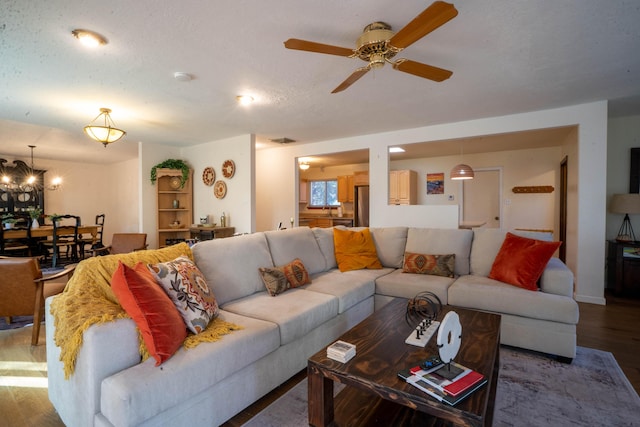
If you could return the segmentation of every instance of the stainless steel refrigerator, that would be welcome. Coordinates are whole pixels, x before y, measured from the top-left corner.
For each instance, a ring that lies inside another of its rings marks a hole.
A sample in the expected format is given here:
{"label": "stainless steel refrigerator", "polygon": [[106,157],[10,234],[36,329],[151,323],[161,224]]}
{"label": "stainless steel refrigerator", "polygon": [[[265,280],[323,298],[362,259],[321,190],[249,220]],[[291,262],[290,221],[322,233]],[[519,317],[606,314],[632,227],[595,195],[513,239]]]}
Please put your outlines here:
{"label": "stainless steel refrigerator", "polygon": [[354,205],[354,226],[359,227],[369,227],[369,185],[365,186],[355,186]]}

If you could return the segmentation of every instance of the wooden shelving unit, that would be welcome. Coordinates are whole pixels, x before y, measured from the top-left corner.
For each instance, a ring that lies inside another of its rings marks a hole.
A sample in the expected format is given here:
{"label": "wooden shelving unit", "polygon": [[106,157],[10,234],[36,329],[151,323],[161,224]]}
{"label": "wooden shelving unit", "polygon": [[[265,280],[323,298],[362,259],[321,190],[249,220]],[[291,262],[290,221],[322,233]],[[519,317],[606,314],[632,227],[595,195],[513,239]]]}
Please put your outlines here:
{"label": "wooden shelving unit", "polygon": [[[176,181],[182,177],[182,171],[179,169],[168,169],[158,168],[156,171],[158,234],[158,246],[162,247],[182,241],[186,240],[190,238],[190,228],[193,221],[193,170],[190,171],[188,180],[185,182],[183,187],[176,186]],[[179,226],[174,228],[171,224],[179,223]]]}

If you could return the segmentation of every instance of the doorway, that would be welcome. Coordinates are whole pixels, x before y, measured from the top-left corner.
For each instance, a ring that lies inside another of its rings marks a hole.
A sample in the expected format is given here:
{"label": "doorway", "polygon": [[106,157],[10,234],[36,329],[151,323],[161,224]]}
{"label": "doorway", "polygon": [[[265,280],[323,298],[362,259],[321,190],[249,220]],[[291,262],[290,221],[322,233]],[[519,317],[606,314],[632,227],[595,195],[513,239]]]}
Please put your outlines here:
{"label": "doorway", "polygon": [[484,169],[474,169],[474,179],[463,181],[462,190],[462,223],[491,228],[502,228],[502,206],[501,202],[502,172],[502,168],[488,168]]}

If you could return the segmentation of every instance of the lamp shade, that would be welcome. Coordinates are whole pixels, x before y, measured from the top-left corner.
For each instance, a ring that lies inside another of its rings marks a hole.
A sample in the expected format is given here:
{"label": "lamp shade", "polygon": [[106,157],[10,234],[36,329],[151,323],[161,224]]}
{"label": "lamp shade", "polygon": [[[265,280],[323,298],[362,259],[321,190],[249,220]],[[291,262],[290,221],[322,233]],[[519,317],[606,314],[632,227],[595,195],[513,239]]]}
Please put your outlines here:
{"label": "lamp shade", "polygon": [[[125,131],[115,127],[113,121],[110,116],[111,110],[107,108],[100,108],[101,113],[88,125],[84,127],[84,132],[91,138],[101,143],[106,147],[110,143],[117,141],[125,135]],[[102,124],[94,124],[101,116],[104,119]]]}
{"label": "lamp shade", "polygon": [[640,193],[632,193],[630,194],[614,194],[611,199],[609,209],[610,213],[627,214],[640,214]]}
{"label": "lamp shade", "polygon": [[474,179],[474,173],[473,169],[469,166],[465,164],[458,164],[452,169],[450,175],[450,179],[455,180],[459,180]]}

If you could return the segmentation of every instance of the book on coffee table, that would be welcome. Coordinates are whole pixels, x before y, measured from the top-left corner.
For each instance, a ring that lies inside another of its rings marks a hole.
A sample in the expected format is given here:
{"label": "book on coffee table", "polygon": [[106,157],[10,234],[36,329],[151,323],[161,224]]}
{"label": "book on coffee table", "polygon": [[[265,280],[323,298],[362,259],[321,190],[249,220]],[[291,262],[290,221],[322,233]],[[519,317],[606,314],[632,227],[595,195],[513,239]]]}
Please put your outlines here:
{"label": "book on coffee table", "polygon": [[352,344],[344,341],[338,340],[328,347],[327,348],[327,357],[340,362],[344,363],[348,361],[355,356],[356,352],[356,347]]}
{"label": "book on coffee table", "polygon": [[[442,366],[437,370],[429,372],[427,370],[411,368],[399,372],[398,376],[414,386],[427,393],[439,401],[453,406],[487,383],[487,379],[481,374],[456,363],[455,369],[451,369],[446,365]],[[446,375],[452,379],[448,379],[436,373],[444,369]],[[453,376],[455,372],[457,375]]]}

